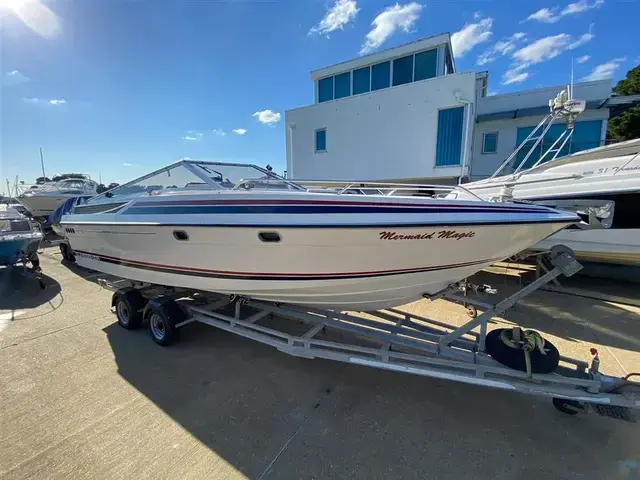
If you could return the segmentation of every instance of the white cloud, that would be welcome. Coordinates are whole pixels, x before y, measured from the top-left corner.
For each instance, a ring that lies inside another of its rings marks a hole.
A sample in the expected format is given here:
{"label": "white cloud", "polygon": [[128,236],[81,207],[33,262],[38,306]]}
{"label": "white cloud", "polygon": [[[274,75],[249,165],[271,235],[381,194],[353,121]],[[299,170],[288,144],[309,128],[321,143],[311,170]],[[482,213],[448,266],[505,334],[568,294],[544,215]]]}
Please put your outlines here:
{"label": "white cloud", "polygon": [[182,137],[183,140],[192,141],[201,141],[204,133],[198,132],[189,131],[187,134]]}
{"label": "white cloud", "polygon": [[32,97],[27,97],[23,98],[23,100],[28,103],[35,104],[44,104],[56,106],[61,105],[67,103],[66,100],[62,99],[43,100],[43,99]]}
{"label": "white cloud", "polygon": [[604,3],[604,0],[595,0],[593,4],[589,4],[587,0],[581,0],[577,2],[569,4],[564,8],[560,14],[561,16],[576,14],[585,11],[601,7]]}
{"label": "white cloud", "polygon": [[592,33],[587,33],[582,35],[576,39],[570,35],[562,33],[557,35],[545,37],[537,40],[524,47],[517,50],[512,54],[513,62],[510,68],[503,76],[503,84],[519,83],[527,79],[529,75],[525,70],[531,66],[547,61],[556,57],[566,51],[575,49],[596,37]]}
{"label": "white cloud", "polygon": [[614,77],[613,76],[617,69],[618,70],[622,63],[628,59],[625,57],[621,57],[610,60],[610,61],[596,66],[589,75],[586,76],[581,80],[586,81],[593,81],[606,79]]}
{"label": "white cloud", "polygon": [[583,55],[585,56],[578,57],[576,60],[577,63],[580,64],[587,62],[591,57],[590,55]]}
{"label": "white cloud", "polygon": [[592,40],[596,36],[590,33],[587,33],[582,35],[577,40],[568,45],[567,49],[572,50],[581,46],[587,43]]}
{"label": "white cloud", "polygon": [[423,6],[415,2],[412,2],[404,5],[401,5],[397,3],[393,6],[387,7],[383,12],[376,16],[371,24],[373,28],[367,33],[365,41],[359,53],[366,54],[381,46],[398,28],[407,33],[413,28],[419,16]]}
{"label": "white cloud", "polygon": [[571,42],[572,38],[570,35],[562,33],[557,35],[545,37],[537,40],[530,44],[514,52],[513,57],[518,63],[530,65],[535,64],[554,58],[562,53],[568,46]]}
{"label": "white cloud", "polygon": [[503,75],[502,80],[502,85],[507,85],[515,83],[521,83],[525,81],[529,77],[529,73],[523,70],[516,67],[506,71]]}
{"label": "white cloud", "polygon": [[239,129],[233,129],[232,131],[237,134],[240,135],[244,135],[247,131],[248,130],[241,128],[237,128]]}
{"label": "white cloud", "polygon": [[255,112],[252,116],[257,118],[261,123],[269,125],[273,125],[279,122],[281,117],[281,114],[277,112],[273,112],[272,110],[268,109],[267,110],[259,111]]}
{"label": "white cloud", "polygon": [[545,23],[555,23],[559,21],[561,17],[555,13],[557,11],[557,7],[551,9],[546,7],[539,10],[528,16],[525,21],[530,20],[534,20],[539,21]]}
{"label": "white cloud", "polygon": [[212,129],[213,133],[218,136],[226,136],[226,132],[224,130],[220,129]]}
{"label": "white cloud", "polygon": [[124,167],[130,167],[134,165],[133,163],[125,162],[121,165]]}
{"label": "white cloud", "polygon": [[569,15],[574,15],[589,10],[601,7],[604,3],[604,0],[596,0],[591,4],[586,0],[581,0],[579,1],[568,5],[558,13],[559,7],[557,6],[550,8],[545,7],[540,9],[527,17],[528,18],[524,21],[533,20],[545,23],[556,23],[563,17]]}
{"label": "white cloud", "polygon": [[506,55],[516,49],[516,45],[518,41],[524,40],[526,34],[522,32],[518,32],[497,42],[478,57],[477,65],[484,65],[492,62],[499,56]]}
{"label": "white cloud", "polygon": [[326,35],[338,29],[343,29],[345,25],[354,20],[359,10],[357,6],[356,0],[336,0],[335,4],[327,12],[321,21],[309,31],[309,35],[317,34]]}
{"label": "white cloud", "polygon": [[13,70],[13,71],[5,73],[3,79],[2,84],[6,86],[13,86],[21,84],[29,81],[29,78],[17,70]]}
{"label": "white cloud", "polygon": [[476,46],[481,43],[488,41],[491,37],[493,33],[491,30],[494,18],[488,17],[476,23],[468,23],[464,25],[462,29],[451,36],[451,42],[454,55],[458,57],[462,57],[468,52]]}

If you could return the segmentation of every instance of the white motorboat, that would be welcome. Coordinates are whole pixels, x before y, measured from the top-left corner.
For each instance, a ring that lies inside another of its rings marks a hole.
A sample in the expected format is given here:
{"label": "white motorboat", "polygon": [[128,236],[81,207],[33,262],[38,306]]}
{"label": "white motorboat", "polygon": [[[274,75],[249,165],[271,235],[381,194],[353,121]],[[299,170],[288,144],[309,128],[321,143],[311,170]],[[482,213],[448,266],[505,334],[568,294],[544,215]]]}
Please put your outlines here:
{"label": "white motorboat", "polygon": [[123,278],[161,285],[247,296],[256,299],[344,310],[370,310],[404,304],[421,298],[424,293],[433,293],[494,263],[519,252],[579,219],[577,215],[536,205],[486,202],[458,187],[426,186],[433,191],[450,190],[450,196],[459,194],[467,199],[401,196],[403,189],[414,191],[417,185],[375,184],[377,195],[349,194],[349,187],[338,193],[314,192],[256,166],[192,161],[180,161],[88,200],[61,218],[61,224],[79,265]]}
{"label": "white motorboat", "polygon": [[[557,244],[562,244],[572,248],[579,260],[628,265],[640,265],[640,218],[636,212],[640,203],[640,139],[628,141],[596,148],[561,157],[556,156],[570,140],[573,129],[573,121],[581,110],[563,106],[559,109],[552,108],[551,112],[501,166],[491,178],[464,184],[466,189],[486,200],[497,198],[523,200],[554,207],[570,209],[579,213],[583,220],[582,224],[561,231],[535,246],[535,250],[546,250]],[[531,154],[539,147],[546,132],[553,122],[562,119],[568,120],[568,128],[529,169],[524,167]],[[527,145],[530,149],[520,162],[513,162],[519,151]],[[499,175],[509,168],[513,168],[513,174]]]}
{"label": "white motorboat", "polygon": [[82,196],[92,196],[97,194],[98,184],[88,176],[83,174],[64,174],[54,177],[52,182],[45,183],[34,188],[30,188],[18,196],[17,200],[25,207],[33,218],[40,219],[45,219],[59,207],[66,199]]}

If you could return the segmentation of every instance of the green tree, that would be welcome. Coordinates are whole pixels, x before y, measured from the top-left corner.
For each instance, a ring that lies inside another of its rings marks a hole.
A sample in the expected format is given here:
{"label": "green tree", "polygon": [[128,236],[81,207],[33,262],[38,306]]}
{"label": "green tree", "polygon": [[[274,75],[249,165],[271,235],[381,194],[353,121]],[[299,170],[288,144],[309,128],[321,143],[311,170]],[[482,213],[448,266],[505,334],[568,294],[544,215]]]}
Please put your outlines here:
{"label": "green tree", "polygon": [[620,141],[631,140],[636,138],[640,138],[640,107],[633,107],[628,109],[621,114],[608,121],[607,135],[610,140]]}
{"label": "green tree", "polygon": [[[607,138],[614,141],[622,141],[640,138],[640,107],[633,107],[626,110],[608,121]],[[640,94],[640,64],[627,72],[626,78],[618,82],[613,91],[618,95],[635,95]]]}
{"label": "green tree", "polygon": [[640,65],[627,72],[626,78],[618,82],[614,89],[615,93],[618,95],[633,95],[640,94]]}

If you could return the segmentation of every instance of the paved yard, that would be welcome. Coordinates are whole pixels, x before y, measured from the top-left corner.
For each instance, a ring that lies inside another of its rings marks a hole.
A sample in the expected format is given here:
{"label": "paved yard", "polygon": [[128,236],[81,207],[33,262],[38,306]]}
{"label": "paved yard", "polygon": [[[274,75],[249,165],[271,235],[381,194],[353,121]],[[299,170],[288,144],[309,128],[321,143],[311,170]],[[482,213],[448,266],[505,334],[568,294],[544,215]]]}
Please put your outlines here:
{"label": "paved yard", "polygon": [[[465,385],[325,361],[293,358],[268,347],[201,325],[186,326],[179,344],[165,349],[151,342],[146,329],[130,332],[119,327],[109,308],[110,293],[99,288],[90,272],[61,264],[56,248],[41,255],[47,289],[40,291],[37,284],[0,272],[0,476],[4,479],[39,478],[199,478],[318,478],[390,478],[593,479],[640,478],[640,426],[589,415],[570,417],[557,412],[547,400]],[[588,347],[600,348],[603,372],[619,375],[640,369],[640,308],[548,292],[538,292],[509,312],[504,320],[543,330],[564,354],[589,360]],[[455,323],[467,320],[462,307],[442,301],[431,303],[424,301],[406,307],[412,311]],[[486,275],[497,288],[513,286],[513,277]]]}

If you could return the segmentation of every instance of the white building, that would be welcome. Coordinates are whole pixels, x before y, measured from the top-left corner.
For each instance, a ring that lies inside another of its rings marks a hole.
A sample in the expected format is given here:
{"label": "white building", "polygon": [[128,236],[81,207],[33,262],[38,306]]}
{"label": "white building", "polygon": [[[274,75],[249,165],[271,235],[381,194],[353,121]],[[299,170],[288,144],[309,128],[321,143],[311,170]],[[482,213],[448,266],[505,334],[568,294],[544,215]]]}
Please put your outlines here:
{"label": "white building", "polygon": [[[558,86],[518,93],[486,97],[489,75],[485,72],[456,72],[449,34],[442,34],[310,72],[315,90],[315,104],[286,111],[285,116],[288,177],[296,179],[367,180],[456,183],[461,179],[476,179],[490,175],[548,111],[548,101],[564,87]],[[596,146],[604,142],[609,111],[605,106],[611,91],[611,82],[607,80],[575,85],[575,98],[587,100],[587,111],[579,118],[571,145],[566,146],[571,152]],[[557,124],[548,134],[550,140],[564,128]]]}

